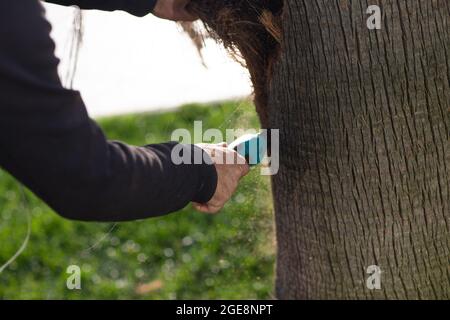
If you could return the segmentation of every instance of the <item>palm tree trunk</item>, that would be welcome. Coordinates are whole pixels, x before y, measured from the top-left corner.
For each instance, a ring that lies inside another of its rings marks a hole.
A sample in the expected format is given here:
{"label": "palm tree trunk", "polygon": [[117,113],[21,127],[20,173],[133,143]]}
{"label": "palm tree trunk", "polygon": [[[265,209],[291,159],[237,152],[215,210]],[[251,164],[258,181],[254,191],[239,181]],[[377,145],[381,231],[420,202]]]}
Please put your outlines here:
{"label": "palm tree trunk", "polygon": [[[450,2],[446,0],[381,0],[369,2],[380,6],[382,14],[381,30],[369,30],[366,23],[368,2],[357,0],[286,0],[283,15],[284,42],[279,59],[274,68],[269,95],[269,127],[280,129],[280,171],[273,179],[278,252],[276,294],[280,299],[307,298],[373,298],[406,299],[450,298],[450,15]],[[377,265],[381,270],[381,289],[370,290],[366,285],[367,267]]]}

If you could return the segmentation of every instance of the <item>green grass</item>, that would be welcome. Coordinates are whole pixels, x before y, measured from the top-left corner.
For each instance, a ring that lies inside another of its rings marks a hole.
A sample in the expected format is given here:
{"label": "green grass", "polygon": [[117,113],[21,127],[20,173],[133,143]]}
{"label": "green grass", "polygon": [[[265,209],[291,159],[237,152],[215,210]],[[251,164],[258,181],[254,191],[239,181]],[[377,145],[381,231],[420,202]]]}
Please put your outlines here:
{"label": "green grass", "polygon": [[[0,266],[20,247],[26,232],[26,213],[30,212],[32,219],[32,232],[29,244],[23,254],[9,267],[0,274],[0,298],[7,299],[242,299],[263,299],[272,297],[274,256],[271,197],[267,178],[259,176],[259,170],[254,170],[246,177],[233,198],[219,215],[211,216],[196,212],[189,206],[179,212],[164,217],[126,223],[112,224],[72,222],[61,218],[28,191],[23,198],[18,183],[5,172],[0,170]],[[204,106],[190,105],[167,113],[130,115],[100,119],[100,123],[109,138],[137,145],[168,141],[173,130],[180,128],[192,129],[194,120],[202,120],[204,129],[213,128],[258,128],[258,122],[252,105],[247,102],[231,102]],[[66,268],[71,264],[80,265],[82,272],[82,289],[73,291],[66,288]]]}

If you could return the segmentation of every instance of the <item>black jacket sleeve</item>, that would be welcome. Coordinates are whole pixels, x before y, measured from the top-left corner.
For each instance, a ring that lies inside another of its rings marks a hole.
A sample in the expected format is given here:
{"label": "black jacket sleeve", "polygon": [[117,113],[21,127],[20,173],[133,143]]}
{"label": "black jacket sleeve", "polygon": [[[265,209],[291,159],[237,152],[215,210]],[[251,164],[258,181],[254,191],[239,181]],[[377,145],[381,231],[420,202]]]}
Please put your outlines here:
{"label": "black jacket sleeve", "polygon": [[[54,54],[54,44],[49,36],[50,26],[43,16],[42,6],[35,0],[1,0],[0,8],[0,165],[21,181],[64,217],[77,220],[116,221],[132,220],[162,215],[181,209],[190,202],[207,202],[215,192],[217,176],[214,166],[205,164],[187,164],[175,165],[171,160],[172,148],[180,145],[175,142],[141,147],[133,147],[120,142],[107,141],[102,131],[88,115],[79,93],[62,88],[57,72],[58,61]],[[184,145],[184,152],[201,149],[191,145]]]}
{"label": "black jacket sleeve", "polygon": [[94,9],[107,11],[111,11],[120,10],[125,11],[136,16],[142,17],[152,12],[157,0],[45,0],[46,2],[68,6],[72,5],[76,5],[82,9]]}

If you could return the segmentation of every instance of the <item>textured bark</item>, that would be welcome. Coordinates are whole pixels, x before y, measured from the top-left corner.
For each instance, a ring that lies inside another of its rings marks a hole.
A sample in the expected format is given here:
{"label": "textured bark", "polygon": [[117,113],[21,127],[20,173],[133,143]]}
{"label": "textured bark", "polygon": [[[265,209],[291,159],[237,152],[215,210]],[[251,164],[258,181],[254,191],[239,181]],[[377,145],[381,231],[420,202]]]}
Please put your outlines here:
{"label": "textured bark", "polygon": [[[371,1],[349,0],[285,0],[283,25],[284,39],[281,56],[275,67],[272,79],[268,114],[270,127],[280,129],[280,172],[273,180],[278,249],[276,293],[280,299],[302,298],[374,298],[407,299],[450,298],[450,24],[450,2],[446,0],[387,0]],[[379,4],[383,13],[382,30],[369,30],[366,25],[368,5]],[[366,289],[366,267],[377,264],[382,270],[380,291]]]}
{"label": "textured bark", "polygon": [[[273,64],[278,59],[280,44],[282,40],[281,17],[283,6],[283,0],[228,0],[224,1],[210,0],[192,0],[189,4],[188,10],[198,16],[205,25],[208,36],[223,44],[238,61],[242,62],[249,71],[254,90],[254,103],[263,128],[267,128],[268,122],[267,106],[268,102],[268,91]],[[182,27],[191,37],[199,51],[203,45],[203,34],[191,24],[182,23]]]}

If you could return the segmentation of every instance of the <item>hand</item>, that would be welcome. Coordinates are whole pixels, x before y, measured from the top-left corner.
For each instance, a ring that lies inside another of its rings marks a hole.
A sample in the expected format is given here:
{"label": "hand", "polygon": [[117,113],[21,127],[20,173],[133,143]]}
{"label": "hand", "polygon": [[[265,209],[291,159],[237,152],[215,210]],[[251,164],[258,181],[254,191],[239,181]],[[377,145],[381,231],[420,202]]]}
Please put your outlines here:
{"label": "hand", "polygon": [[225,204],[231,197],[235,191],[241,178],[249,172],[249,167],[244,158],[235,151],[227,148],[227,143],[217,144],[198,144],[211,158],[216,168],[218,179],[217,185],[215,193],[209,202],[204,204],[193,203],[194,208],[200,212],[209,213],[216,213],[222,209]]}
{"label": "hand", "polygon": [[176,21],[193,21],[199,18],[189,12],[186,8],[190,1],[191,0],[158,0],[154,8],[153,13],[157,17],[164,19]]}

